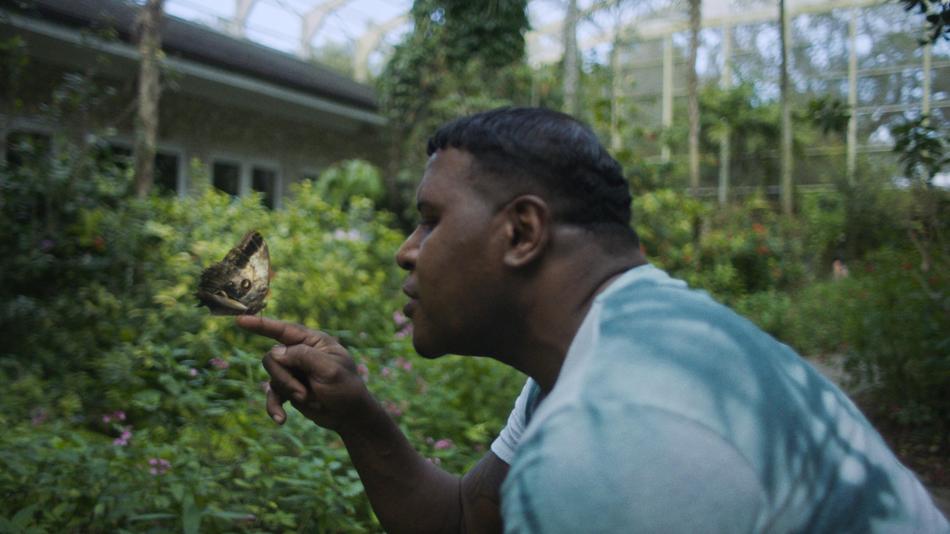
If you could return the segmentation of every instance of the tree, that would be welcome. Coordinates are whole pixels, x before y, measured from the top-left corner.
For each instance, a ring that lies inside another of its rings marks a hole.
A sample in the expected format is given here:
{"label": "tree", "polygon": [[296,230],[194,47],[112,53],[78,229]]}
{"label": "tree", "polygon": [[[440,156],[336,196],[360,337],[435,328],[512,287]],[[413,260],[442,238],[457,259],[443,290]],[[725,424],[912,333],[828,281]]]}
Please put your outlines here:
{"label": "tree", "polygon": [[695,194],[700,184],[700,169],[699,152],[700,124],[698,78],[696,67],[699,42],[699,34],[701,27],[701,0],[689,0],[689,45],[687,79],[689,134],[689,181],[691,190]]}
{"label": "tree", "polygon": [[579,14],[577,0],[569,0],[563,24],[563,67],[564,71],[563,76],[564,112],[576,116],[578,112],[578,97],[579,75],[577,39],[577,25]]}
{"label": "tree", "polygon": [[159,76],[159,57],[161,50],[160,26],[164,0],[148,0],[139,15],[138,24],[139,37],[138,51],[141,58],[139,78],[138,103],[134,154],[135,164],[135,185],[137,197],[147,196],[154,182],[154,164],[156,152],[158,125],[158,109],[160,93]]}
{"label": "tree", "polygon": [[935,1],[929,0],[899,0],[904,6],[905,10],[909,12],[916,9],[920,15],[924,15],[927,25],[927,38],[923,42],[935,43],[942,37],[946,40],[950,41],[950,3],[946,0]]}
{"label": "tree", "polygon": [[787,40],[789,31],[784,0],[779,0],[779,19],[781,60],[780,73],[781,138],[780,168],[781,180],[781,199],[783,213],[789,214],[793,211],[792,156],[792,146],[793,142],[789,94],[788,67],[788,45]]}
{"label": "tree", "polygon": [[414,23],[413,30],[399,43],[378,80],[380,101],[384,112],[389,119],[389,160],[384,176],[388,207],[407,223],[411,218],[404,210],[414,205],[408,198],[425,164],[425,141],[437,126],[454,117],[506,104],[521,103],[518,99],[527,98],[530,79],[524,60],[525,49],[524,34],[529,27],[526,10],[527,0],[495,0],[489,3],[458,0],[415,0],[411,12]]}

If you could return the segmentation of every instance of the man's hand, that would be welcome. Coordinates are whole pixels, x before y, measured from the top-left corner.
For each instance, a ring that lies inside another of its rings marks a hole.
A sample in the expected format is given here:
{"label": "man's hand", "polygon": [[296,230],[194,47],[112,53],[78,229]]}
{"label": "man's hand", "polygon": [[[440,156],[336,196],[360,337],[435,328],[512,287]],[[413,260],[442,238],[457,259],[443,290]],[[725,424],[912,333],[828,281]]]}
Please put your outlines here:
{"label": "man's hand", "polygon": [[236,319],[237,326],[280,342],[263,357],[263,365],[271,378],[267,394],[267,413],[280,425],[287,419],[282,403],[289,401],[299,411],[320,426],[340,432],[347,426],[359,424],[373,415],[375,402],[358,373],[354,362],[344,347],[334,338],[324,333],[295,324],[254,316],[241,316]]}

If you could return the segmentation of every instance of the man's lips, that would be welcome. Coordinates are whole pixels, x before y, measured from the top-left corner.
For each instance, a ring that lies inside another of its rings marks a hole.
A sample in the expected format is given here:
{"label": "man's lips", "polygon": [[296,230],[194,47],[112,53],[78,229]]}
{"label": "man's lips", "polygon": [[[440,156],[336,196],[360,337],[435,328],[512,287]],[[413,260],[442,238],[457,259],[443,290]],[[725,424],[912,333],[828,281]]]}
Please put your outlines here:
{"label": "man's lips", "polygon": [[414,312],[418,304],[416,299],[411,299],[403,308],[403,314],[407,317],[411,319]]}
{"label": "man's lips", "polygon": [[416,293],[414,288],[408,284],[407,284],[402,287],[403,293],[408,296],[410,300],[404,307],[403,312],[407,317],[411,318],[413,312],[418,305],[418,297]]}

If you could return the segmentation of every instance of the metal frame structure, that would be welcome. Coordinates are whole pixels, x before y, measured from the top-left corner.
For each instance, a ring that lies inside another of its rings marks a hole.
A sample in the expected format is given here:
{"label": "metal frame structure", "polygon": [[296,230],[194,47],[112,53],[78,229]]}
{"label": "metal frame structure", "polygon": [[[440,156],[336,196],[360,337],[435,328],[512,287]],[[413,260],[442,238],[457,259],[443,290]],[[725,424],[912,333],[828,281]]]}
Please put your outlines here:
{"label": "metal frame structure", "polygon": [[[925,46],[920,66],[902,65],[864,69],[859,68],[856,42],[858,37],[858,19],[862,10],[883,4],[883,0],[798,0],[787,7],[786,26],[780,30],[790,37],[790,21],[801,15],[828,13],[834,10],[849,10],[848,37],[849,52],[847,73],[824,73],[829,77],[837,75],[847,79],[847,103],[852,112],[848,126],[844,153],[848,179],[853,181],[857,166],[857,153],[885,151],[890,147],[874,145],[860,146],[858,139],[859,116],[869,113],[917,110],[926,115],[935,107],[950,107],[950,100],[932,101],[932,73],[934,69],[950,67],[950,61],[933,62],[931,46]],[[648,16],[643,16],[633,23],[614,25],[579,40],[579,49],[585,50],[632,41],[662,40],[662,57],[657,59],[657,65],[662,65],[662,87],[660,95],[661,126],[668,129],[673,123],[674,99],[683,89],[676,86],[674,74],[676,63],[673,36],[688,29],[688,20],[671,4]],[[719,84],[725,88],[732,86],[734,75],[733,29],[741,26],[779,21],[777,6],[760,2],[738,9],[729,0],[704,2],[703,29],[720,30],[721,36]],[[919,105],[906,103],[859,107],[858,87],[861,77],[894,73],[909,68],[922,70],[922,97]],[[411,23],[406,14],[382,22],[368,25],[364,34],[357,40],[354,61],[355,79],[364,82],[369,79],[369,58],[379,47],[386,35]],[[320,0],[305,12],[297,12],[302,24],[300,54],[312,55],[311,44],[329,15],[357,0]],[[562,29],[561,19],[541,25],[526,35],[531,63],[538,64],[560,60],[561,51],[558,46],[544,46],[543,43],[558,40]],[[719,147],[720,162],[717,196],[721,203],[728,200],[732,178],[729,163],[732,149],[727,134]],[[248,16],[256,2],[264,1],[285,5],[286,0],[234,0],[235,16],[231,26],[237,35],[243,35]],[[580,17],[589,21],[607,9],[617,9],[625,4],[619,0],[595,0],[580,10]],[[669,146],[663,145],[659,158],[668,162],[673,156]],[[811,147],[808,153],[829,155],[833,152],[821,147]],[[611,54],[611,62],[616,61],[617,54]]]}

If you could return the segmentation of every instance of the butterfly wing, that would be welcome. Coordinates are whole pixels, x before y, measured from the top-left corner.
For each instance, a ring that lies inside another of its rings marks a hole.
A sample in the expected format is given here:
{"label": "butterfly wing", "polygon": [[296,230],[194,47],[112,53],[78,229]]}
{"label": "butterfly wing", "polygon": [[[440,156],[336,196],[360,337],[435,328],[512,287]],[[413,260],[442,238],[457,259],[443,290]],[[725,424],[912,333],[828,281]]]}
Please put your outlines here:
{"label": "butterfly wing", "polygon": [[246,234],[238,244],[230,250],[222,261],[212,265],[202,272],[196,294],[200,305],[206,305],[214,315],[233,315],[256,314],[266,306],[266,298],[269,293],[270,268],[269,253],[266,243],[259,232],[252,230]]}

